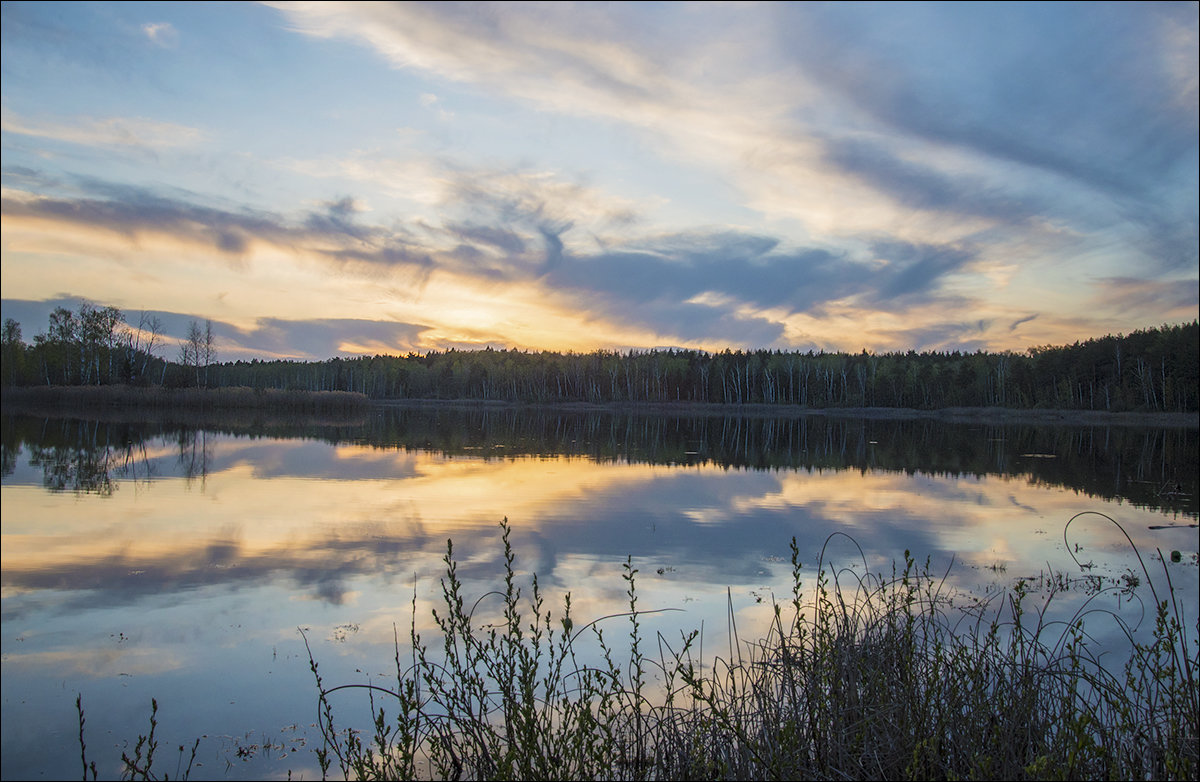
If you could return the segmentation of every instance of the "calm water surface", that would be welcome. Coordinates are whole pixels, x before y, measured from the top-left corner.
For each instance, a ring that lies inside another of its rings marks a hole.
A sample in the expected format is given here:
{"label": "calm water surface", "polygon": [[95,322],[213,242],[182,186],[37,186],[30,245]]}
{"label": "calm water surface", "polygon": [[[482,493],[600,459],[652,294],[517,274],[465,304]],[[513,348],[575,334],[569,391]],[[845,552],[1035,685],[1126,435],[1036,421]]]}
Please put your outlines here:
{"label": "calm water surface", "polygon": [[[948,574],[949,587],[977,594],[1053,569],[1082,574],[1067,548],[1096,575],[1115,580],[1137,562],[1119,529],[1093,518],[1074,522],[1064,543],[1063,526],[1076,512],[1097,510],[1118,520],[1158,575],[1155,549],[1181,551],[1181,563],[1167,565],[1195,623],[1197,586],[1197,433],[1195,429],[993,426],[811,417],[792,420],[501,411],[379,409],[361,421],[331,424],[226,419],[181,425],[4,416],[3,443],[2,775],[5,779],[74,777],[80,773],[76,695],[83,695],[88,753],[105,776],[119,775],[121,753],[148,728],[151,697],[159,701],[157,770],[175,776],[176,747],[203,736],[194,776],[319,778],[314,755],[316,693],[300,629],[306,633],[327,685],[394,677],[394,628],[406,639],[415,595],[417,628],[429,643],[448,537],[472,596],[496,587],[503,562],[499,521],[508,517],[521,574],[535,573],[555,610],[570,590],[576,624],[627,608],[622,565],[632,556],[641,608],[682,609],[643,618],[643,631],[678,638],[680,629],[703,629],[707,652],[727,648],[730,600],[741,637],[755,638],[769,615],[772,596],[789,596],[789,541],[796,536],[809,585],[824,542],[836,531],[825,557],[836,566],[888,572],[906,549]],[[344,723],[366,723],[367,705],[350,697],[335,704]],[[1089,596],[1077,588],[1058,602],[1069,613]],[[1103,606],[1128,613],[1138,605],[1113,593]],[[606,640],[621,639],[628,626],[608,619]],[[1102,639],[1114,628],[1088,627]]]}

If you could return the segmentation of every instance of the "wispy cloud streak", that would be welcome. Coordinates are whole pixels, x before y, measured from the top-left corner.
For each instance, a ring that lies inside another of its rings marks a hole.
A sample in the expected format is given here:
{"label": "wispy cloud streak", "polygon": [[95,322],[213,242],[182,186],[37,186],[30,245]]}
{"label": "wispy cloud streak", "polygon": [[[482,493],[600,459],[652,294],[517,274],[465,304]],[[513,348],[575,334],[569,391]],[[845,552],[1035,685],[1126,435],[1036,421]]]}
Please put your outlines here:
{"label": "wispy cloud streak", "polygon": [[157,149],[192,146],[205,140],[207,134],[198,128],[137,117],[77,117],[68,121],[56,120],[35,120],[19,117],[5,112],[0,127],[4,132],[88,146],[115,147],[131,147]]}

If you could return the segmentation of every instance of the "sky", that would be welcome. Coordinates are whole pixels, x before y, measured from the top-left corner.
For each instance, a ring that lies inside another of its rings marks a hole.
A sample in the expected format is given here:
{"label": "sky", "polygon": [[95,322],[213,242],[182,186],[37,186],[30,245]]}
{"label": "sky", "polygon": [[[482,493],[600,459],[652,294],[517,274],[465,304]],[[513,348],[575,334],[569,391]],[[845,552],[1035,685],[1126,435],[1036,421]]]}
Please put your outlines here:
{"label": "sky", "polygon": [[874,351],[1024,350],[1196,319],[1200,315],[1198,13],[1197,3],[351,3],[3,3],[0,29],[2,90],[2,308],[30,343],[56,306],[112,305],[135,327],[145,312],[164,325],[163,358],[173,358],[191,320],[211,320],[220,360],[348,356],[483,348],[576,351],[670,348]]}

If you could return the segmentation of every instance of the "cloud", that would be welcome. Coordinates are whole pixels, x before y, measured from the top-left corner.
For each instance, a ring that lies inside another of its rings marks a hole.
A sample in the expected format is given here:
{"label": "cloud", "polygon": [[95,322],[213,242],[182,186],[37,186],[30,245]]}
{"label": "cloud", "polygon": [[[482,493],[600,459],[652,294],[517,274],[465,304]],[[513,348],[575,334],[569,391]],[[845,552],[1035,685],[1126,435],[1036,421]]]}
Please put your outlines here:
{"label": "cloud", "polygon": [[197,128],[139,117],[77,117],[66,120],[35,120],[19,117],[5,110],[0,126],[5,132],[89,146],[139,148],[153,150],[196,146],[207,139],[207,133]]}
{"label": "cloud", "polygon": [[1037,214],[1045,204],[1027,203],[1028,196],[1017,196],[979,177],[960,172],[942,173],[925,161],[917,162],[905,159],[885,142],[872,142],[854,138],[830,138],[823,141],[825,161],[839,170],[860,180],[895,200],[921,210],[980,217],[1010,225],[1022,222]]}
{"label": "cloud", "polygon": [[282,243],[289,239],[288,231],[269,215],[246,212],[238,213],[176,201],[137,187],[122,188],[121,198],[109,199],[78,198],[72,199],[44,197],[9,192],[4,195],[0,207],[5,218],[11,220],[34,220],[79,225],[123,235],[132,239],[143,233],[166,234],[183,241],[210,246],[223,254],[237,255],[245,252],[251,239],[260,238]]}
{"label": "cloud", "polygon": [[947,276],[962,271],[975,257],[969,249],[953,246],[921,246],[895,242],[876,244],[873,257],[816,248],[782,248],[777,237],[728,231],[722,232],[691,232],[660,236],[593,254],[568,255],[545,279],[557,289],[573,292],[592,311],[612,319],[643,325],[665,334],[683,334],[736,346],[782,346],[787,317],[798,313],[819,314],[833,302],[852,300],[876,310],[911,312],[933,303],[967,309],[970,302],[942,291]]}
{"label": "cloud", "polygon": [[1194,319],[1200,307],[1200,291],[1194,279],[1189,281],[1171,280],[1156,280],[1128,277],[1112,277],[1099,280],[1097,284],[1099,289],[1093,300],[1098,307],[1117,312],[1126,317],[1143,318],[1142,326],[1158,326],[1165,322]]}
{"label": "cloud", "polygon": [[1032,321],[1039,317],[1037,313],[1031,315],[1025,316],[1014,321],[1010,324],[1009,329],[1010,332],[1015,332],[1017,328],[1024,324]]}
{"label": "cloud", "polygon": [[525,255],[531,246],[552,251],[557,240],[591,247],[613,233],[622,233],[641,225],[644,212],[654,207],[613,195],[589,184],[584,177],[568,177],[549,169],[472,165],[438,156],[383,157],[357,154],[333,160],[291,160],[278,163],[286,169],[315,177],[343,177],[383,191],[388,198],[401,202],[393,208],[408,216],[409,229],[424,231],[423,239],[431,251],[435,249],[457,259],[467,271],[475,262],[482,265],[476,270],[504,278],[520,277],[546,261],[546,252],[537,258]]}
{"label": "cloud", "polygon": [[1200,78],[1196,65],[1197,55],[1200,50],[1200,28],[1194,6],[1189,8],[1186,3],[1173,6],[1166,6],[1155,9],[1162,15],[1160,20],[1162,64],[1174,88],[1177,104],[1184,116],[1195,124],[1200,124],[1200,94],[1197,89]]}
{"label": "cloud", "polygon": [[919,345],[921,350],[974,352],[988,350],[990,341],[986,335],[992,325],[987,319],[974,321],[940,322],[907,329],[902,329],[891,335],[898,345]]}
{"label": "cloud", "polygon": [[[252,296],[259,309],[239,313],[238,328],[227,336],[237,355],[294,355],[317,358],[340,353],[404,352],[438,347],[492,345],[560,349],[580,346],[808,347],[874,349],[989,346],[1006,340],[1015,328],[991,330],[991,324],[1022,324],[1030,303],[1013,310],[985,299],[980,283],[995,264],[995,247],[977,241],[919,242],[868,234],[844,243],[797,242],[782,232],[725,228],[664,231],[635,216],[636,205],[550,171],[472,167],[441,160],[423,170],[436,208],[431,217],[379,220],[390,211],[369,211],[358,195],[342,195],[289,214],[233,207],[181,190],[157,190],[80,177],[57,179],[27,168],[5,170],[6,179],[29,188],[40,182],[58,195],[48,197],[10,188],[2,195],[6,233],[33,221],[57,234],[74,225],[117,236],[132,244],[157,236],[195,248],[202,263],[206,252],[233,262],[235,276],[275,267],[282,276],[255,276],[259,283],[292,299],[286,310],[263,309],[264,297]],[[1017,217],[1021,206],[972,192],[951,178],[938,178],[879,147],[845,147],[864,156],[855,163],[865,171],[876,155],[885,163],[874,176],[898,192],[917,192],[952,209],[960,194],[969,204],[959,210]],[[295,302],[318,302],[335,294],[318,287],[318,278],[336,270],[339,295],[350,296],[308,327]],[[314,270],[302,294],[293,275],[298,267]],[[208,288],[241,284],[236,276]],[[384,315],[390,301],[398,302],[394,317]],[[304,347],[284,351],[285,337]],[[906,346],[896,342],[902,337],[920,341]],[[1145,297],[1130,306],[1154,306]],[[1044,332],[1059,321],[1042,321]]]}
{"label": "cloud", "polygon": [[431,93],[422,93],[419,98],[419,103],[425,108],[436,112],[439,119],[443,121],[447,121],[454,118],[454,112],[446,110],[442,105],[438,96]]}
{"label": "cloud", "polygon": [[306,230],[319,235],[336,236],[343,236],[360,241],[367,241],[373,233],[371,229],[354,223],[354,216],[361,211],[361,207],[353,198],[345,197],[336,201],[328,202],[324,212],[312,212],[303,220],[303,225]]}
{"label": "cloud", "polygon": [[863,269],[850,260],[836,257],[823,250],[771,253],[777,239],[734,232],[710,233],[690,232],[649,238],[591,254],[573,255],[547,276],[551,284],[612,295],[635,305],[664,300],[687,301],[709,291],[719,291],[729,296],[767,306],[789,303],[801,308],[816,301],[849,293],[852,288],[838,283],[842,275],[857,277]]}
{"label": "cloud", "polygon": [[[1145,56],[1145,39],[1156,38],[1154,13],[1135,6],[1115,4],[1099,9],[1058,5],[1031,8],[1028,14],[1013,14],[1001,7],[899,8],[865,16],[853,8],[785,8],[786,28],[803,36],[791,50],[809,75],[892,132],[980,154],[984,159],[1017,164],[1064,177],[1088,188],[1118,194],[1144,189],[1195,148],[1194,129],[1180,126],[1168,108],[1176,98],[1167,92],[1158,65]],[[951,72],[937,66],[938,61],[960,64]],[[892,33],[895,24],[904,24],[904,36]]]}
{"label": "cloud", "polygon": [[274,318],[260,318],[251,329],[225,328],[217,331],[227,346],[225,352],[236,351],[239,355],[254,356],[267,355],[308,360],[322,360],[340,355],[385,354],[401,355],[421,350],[423,334],[429,327],[418,324],[357,319],[331,319],[289,320]]}
{"label": "cloud", "polygon": [[507,255],[521,255],[526,251],[527,245],[525,240],[519,235],[513,231],[502,227],[496,227],[471,223],[450,223],[445,226],[447,231],[471,243],[485,245]]}
{"label": "cloud", "polygon": [[[250,326],[241,326],[211,318],[220,361],[229,361],[256,358],[307,360],[323,360],[337,356],[390,353],[400,355],[424,349],[423,335],[430,327],[426,325],[396,321],[347,318],[315,318],[302,320],[262,316]],[[40,301],[14,299],[3,299],[3,316],[21,323],[23,341],[31,343],[35,334],[44,333],[50,312],[59,307],[77,311],[81,301],[79,296],[64,295]],[[176,359],[178,343],[184,339],[192,321],[204,318],[195,314],[147,309],[145,315],[158,318],[162,327],[156,352],[160,357]],[[124,311],[126,324],[136,327],[142,311]]]}
{"label": "cloud", "polygon": [[778,239],[728,232],[705,234],[697,232],[656,237],[590,254],[568,254],[546,272],[545,283],[578,301],[594,317],[634,325],[682,340],[738,347],[781,345],[784,331],[782,323],[762,313],[773,306],[786,311],[804,310],[853,291],[853,281],[862,276],[862,266],[850,259],[835,257],[822,250],[774,252]]}
{"label": "cloud", "polygon": [[619,236],[640,224],[635,205],[625,199],[613,197],[583,182],[567,180],[549,171],[527,170],[506,170],[483,167],[469,167],[442,160],[431,175],[437,180],[439,224],[427,225],[425,240],[446,250],[439,262],[446,268],[468,274],[477,274],[504,281],[541,277],[560,264],[565,256],[593,249],[598,241]]}
{"label": "cloud", "polygon": [[178,31],[168,22],[153,22],[143,24],[141,27],[142,32],[150,41],[159,46],[165,48],[173,48],[178,45],[179,37]]}
{"label": "cloud", "polygon": [[441,172],[444,189],[441,195],[441,205],[450,210],[462,212],[483,220],[496,220],[535,229],[566,224],[579,224],[601,232],[616,227],[627,227],[638,222],[636,205],[624,199],[612,196],[583,182],[566,179],[551,171],[469,167],[443,162]]}
{"label": "cloud", "polygon": [[[911,244],[946,244],[995,230],[1036,235],[1050,223],[1073,225],[1090,232],[1120,224],[1137,233],[1113,237],[1141,254],[1144,236],[1163,236],[1151,217],[1165,213],[1168,224],[1183,225],[1156,254],[1186,264],[1195,215],[1158,187],[1164,177],[1195,168],[1195,124],[1177,122],[1179,97],[1195,60],[1194,22],[1174,13],[1108,5],[1099,14],[1073,7],[1031,7],[1020,15],[998,8],[904,7],[865,15],[860,7],[790,5],[733,18],[723,9],[689,11],[688,24],[703,34],[687,36],[655,16],[626,19],[627,7],[461,6],[450,4],[278,4],[296,29],[315,37],[344,38],[365,43],[398,68],[416,69],[509,96],[548,112],[607,120],[646,134],[666,156],[721,170],[745,192],[745,203],[768,214],[797,218],[813,235],[860,238],[889,234]],[[1146,57],[1146,39],[1171,43],[1171,58]],[[773,54],[788,58],[769,73],[754,70]],[[710,67],[720,56],[726,65],[718,71]],[[458,195],[470,201],[470,183]]]}
{"label": "cloud", "polygon": [[[398,68],[419,70],[526,103],[541,112],[600,119],[640,143],[650,142],[664,158],[713,170],[742,191],[742,205],[797,223],[816,242],[875,242],[886,236],[911,245],[1055,243],[1064,228],[1086,237],[1074,250],[1080,259],[1103,247],[1176,269],[1195,262],[1195,199],[1181,203],[1177,193],[1196,190],[1195,124],[1177,122],[1181,63],[1195,63],[1194,22],[1184,15],[1111,5],[1094,15],[1081,7],[1028,7],[1019,15],[1002,8],[904,7],[865,14],[860,6],[771,5],[765,13],[733,15],[712,5],[688,10],[686,27],[677,17],[639,14],[629,7],[460,6],[449,4],[360,5],[279,4],[294,28],[310,36],[358,40]],[[555,240],[578,254],[584,231],[541,230],[536,209],[559,201],[504,200],[498,181],[463,181],[449,175],[450,200],[478,207],[470,222],[509,221],[517,211],[527,216],[526,242],[544,237],[548,260],[556,259]],[[1147,40],[1171,43],[1174,59],[1148,55]],[[1179,186],[1162,186],[1188,170]]]}
{"label": "cloud", "polygon": [[873,249],[876,256],[888,262],[883,269],[876,271],[874,275],[878,282],[864,286],[865,297],[875,304],[900,299],[925,298],[936,293],[947,275],[962,270],[974,257],[974,252],[961,246],[920,246],[894,241],[876,243]]}
{"label": "cloud", "polygon": [[353,220],[358,208],[352,198],[326,203],[324,210],[311,212],[292,220],[273,213],[245,208],[235,210],[199,204],[180,196],[167,196],[146,188],[83,178],[75,182],[84,193],[83,197],[47,197],[14,190],[5,190],[0,207],[6,221],[28,220],[81,226],[122,236],[135,241],[142,235],[166,236],[183,243],[209,248],[224,256],[237,257],[248,253],[254,242],[264,242],[292,251],[307,250],[318,256],[344,263],[384,267],[428,267],[432,262],[429,256],[400,233],[377,226],[361,226]]}
{"label": "cloud", "polygon": [[1129,199],[1120,204],[1120,212],[1126,225],[1131,227],[1131,234],[1140,252],[1130,254],[1151,273],[1178,273],[1197,270],[1200,259],[1200,195],[1195,192],[1174,198],[1170,204],[1140,201]]}
{"label": "cloud", "polygon": [[681,160],[715,170],[737,171],[748,166],[758,173],[778,175],[775,156],[765,151],[780,149],[793,159],[809,159],[813,147],[795,127],[780,121],[804,79],[792,70],[767,78],[748,73],[742,62],[755,61],[753,43],[735,37],[762,33],[742,20],[760,18],[718,9],[715,13],[692,10],[687,13],[703,30],[699,35],[665,17],[646,18],[635,7],[490,4],[277,4],[295,30],[319,38],[342,38],[365,44],[398,68],[419,70],[493,94],[513,98],[539,112],[611,122],[616,133],[634,132],[638,143],[650,142],[668,160]]}
{"label": "cloud", "polygon": [[[349,39],[369,46],[395,67],[422,71],[521,101],[541,112],[601,119],[640,143],[650,142],[663,158],[713,170],[742,191],[742,205],[798,223],[810,238],[823,241],[873,241],[886,234],[910,244],[935,245],[966,241],[987,231],[1040,233],[1048,221],[1111,226],[1111,210],[1046,193],[1047,182],[1061,188],[1101,188],[1112,201],[1143,193],[1150,176],[1130,173],[1122,158],[1161,173],[1195,142],[1173,130],[1158,140],[1145,128],[1129,127],[1127,108],[1143,108],[1138,90],[1108,88],[1122,105],[1084,112],[1105,121],[1098,132],[1086,121],[1069,120],[1082,141],[1065,140],[1058,119],[1038,115],[1063,110],[1066,96],[1085,101],[1093,77],[1054,70],[1063,85],[1025,87],[1036,75],[1011,48],[1019,30],[1002,25],[998,44],[967,12],[922,10],[906,6],[902,14],[931,16],[910,45],[892,43],[893,11],[882,22],[854,7],[773,6],[762,14],[734,14],[713,4],[688,11],[686,26],[675,16],[645,15],[627,6],[579,7],[496,5],[277,4],[296,30],[315,37]],[[455,199],[503,214],[496,183],[459,182]],[[1067,14],[1069,53],[1087,65],[1086,18]],[[958,75],[941,66],[952,56],[969,62],[972,46],[985,53],[983,65]],[[550,258],[555,237],[569,250],[581,232],[548,231]],[[964,30],[965,43],[941,42],[942,29]],[[1116,154],[1097,161],[1089,135]],[[1131,48],[1106,22],[1100,31]],[[1002,100],[994,106],[980,98],[997,91]],[[528,204],[513,202],[518,211],[534,216]],[[1119,57],[1105,56],[1103,63],[1120,65]]]}
{"label": "cloud", "polygon": [[[567,208],[543,198],[521,177],[518,192],[471,190],[464,202],[469,213],[492,218],[489,222],[449,222],[441,226],[384,227],[358,222],[363,207],[350,196],[324,203],[323,208],[290,218],[270,213],[218,208],[134,187],[89,180],[78,183],[90,197],[48,198],[7,191],[2,202],[5,221],[36,220],[59,225],[81,225],[135,240],[144,235],[165,236],[237,259],[250,256],[258,243],[279,248],[298,257],[326,260],[361,276],[374,270],[415,271],[424,287],[435,273],[452,276],[439,285],[438,301],[450,303],[450,291],[478,287],[480,297],[492,286],[489,304],[459,294],[460,303],[422,326],[316,319],[303,326],[273,320],[267,312],[252,313],[258,325],[223,335],[237,355],[302,355],[313,358],[341,353],[402,352],[427,347],[429,340],[493,342],[497,337],[465,324],[508,310],[507,318],[535,318],[549,306],[572,311],[588,324],[584,333],[603,334],[615,325],[640,332],[652,344],[688,345],[711,344],[734,347],[788,346],[786,319],[795,313],[818,313],[835,301],[856,297],[877,306],[905,311],[928,301],[948,301],[938,292],[945,276],[961,269],[973,256],[962,248],[879,243],[874,251],[889,262],[882,266],[875,258],[817,248],[784,248],[779,237],[742,231],[691,231],[615,239],[601,245],[573,240],[579,229],[565,219]],[[494,284],[533,286],[536,309],[516,305],[513,288],[495,289]],[[438,247],[447,236],[455,242],[448,251]],[[285,349],[289,339],[304,349]]]}
{"label": "cloud", "polygon": [[[275,7],[286,13],[294,29],[314,37],[356,39],[367,43],[398,68],[416,67],[432,71],[457,81],[486,81],[527,98],[560,106],[563,99],[589,114],[596,113],[585,108],[592,99],[610,97],[642,103],[659,94],[663,81],[656,77],[657,66],[631,46],[615,43],[622,30],[607,12],[583,6],[567,7],[539,5],[519,6],[483,4],[275,3]],[[589,27],[594,34],[589,40],[578,35]]]}

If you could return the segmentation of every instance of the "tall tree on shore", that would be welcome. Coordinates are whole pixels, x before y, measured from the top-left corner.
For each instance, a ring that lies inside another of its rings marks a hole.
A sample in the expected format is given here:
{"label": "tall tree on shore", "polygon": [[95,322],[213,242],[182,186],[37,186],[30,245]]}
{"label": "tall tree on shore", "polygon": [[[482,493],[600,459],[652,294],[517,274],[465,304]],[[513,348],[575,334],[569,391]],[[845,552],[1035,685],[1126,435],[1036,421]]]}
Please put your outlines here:
{"label": "tall tree on shore", "polygon": [[11,317],[4,320],[2,336],[2,361],[6,386],[12,387],[16,385],[17,379],[23,374],[24,356],[24,347],[21,340],[21,333],[20,324]]}
{"label": "tall tree on shore", "polygon": [[130,378],[145,382],[147,375],[149,362],[154,358],[154,351],[159,343],[163,329],[161,320],[147,312],[143,311],[140,316],[137,328],[128,331],[130,360],[131,364],[129,370]]}
{"label": "tall tree on shore", "polygon": [[206,319],[205,323],[203,345],[203,352],[202,356],[203,364],[203,383],[206,388],[209,384],[209,367],[216,362],[216,352],[211,320]]}
{"label": "tall tree on shore", "polygon": [[194,320],[190,322],[186,338],[180,342],[180,354],[179,363],[184,367],[192,371],[196,386],[200,385],[200,374],[199,370],[203,341],[203,335],[197,322]]}
{"label": "tall tree on shore", "polygon": [[117,357],[124,317],[120,309],[113,306],[97,307],[85,299],[81,304],[77,318],[80,361],[80,383],[85,384],[99,384],[103,382],[112,382],[114,378],[114,362]]}
{"label": "tall tree on shore", "polygon": [[206,320],[203,330],[197,320],[192,320],[189,325],[187,337],[180,344],[180,364],[192,370],[196,386],[207,387],[208,383],[208,368],[216,361],[215,339],[212,330],[211,320]]}
{"label": "tall tree on shore", "polygon": [[77,317],[72,310],[59,306],[50,313],[47,333],[34,336],[35,344],[41,359],[41,372],[47,385],[57,382],[66,385],[72,384],[72,372],[73,356],[79,342],[79,326]]}

